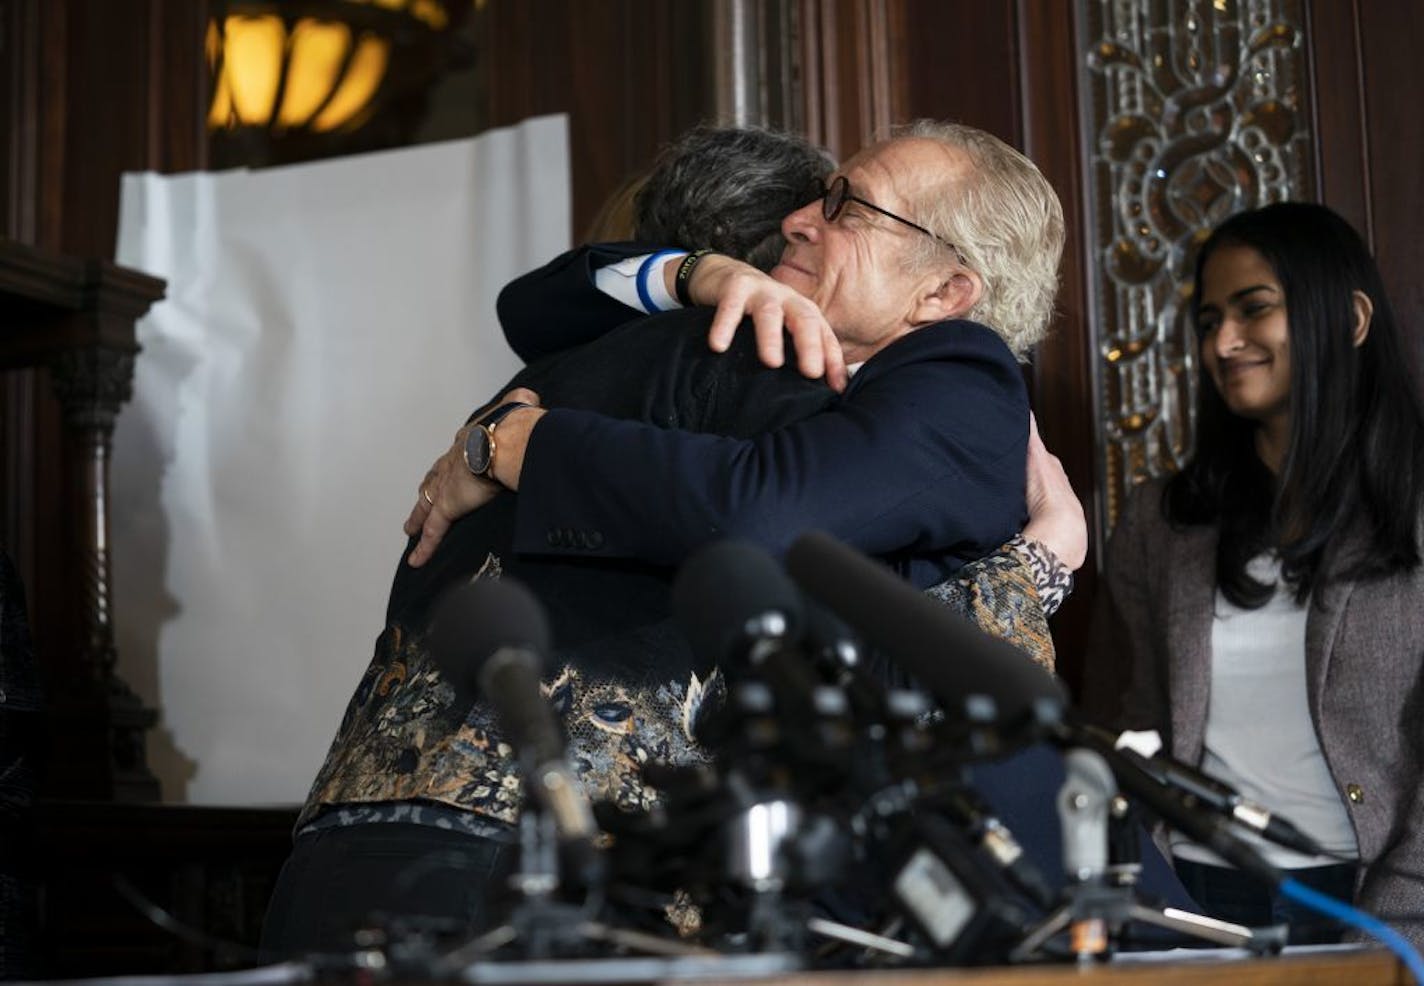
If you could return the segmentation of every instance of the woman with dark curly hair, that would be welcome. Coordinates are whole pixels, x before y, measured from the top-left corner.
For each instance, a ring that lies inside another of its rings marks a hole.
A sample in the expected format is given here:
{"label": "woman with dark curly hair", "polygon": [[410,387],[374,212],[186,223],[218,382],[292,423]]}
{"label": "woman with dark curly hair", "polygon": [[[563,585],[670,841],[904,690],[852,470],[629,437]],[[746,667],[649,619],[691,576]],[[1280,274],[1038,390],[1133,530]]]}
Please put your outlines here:
{"label": "woman with dark curly hair", "polygon": [[[1420,565],[1420,520],[1424,513],[1424,419],[1398,327],[1373,258],[1350,224],[1323,206],[1284,202],[1238,215],[1221,224],[1199,251],[1193,297],[1202,369],[1196,453],[1180,474],[1139,490],[1126,507],[1109,549],[1094,627],[1088,701],[1099,709],[1117,706],[1120,726],[1159,729],[1172,755],[1203,768],[1299,826],[1326,851],[1309,856],[1261,843],[1266,858],[1302,882],[1400,922],[1415,942],[1424,940],[1419,873],[1424,870],[1424,730],[1424,571]],[[1191,841],[1175,837],[1171,848],[1184,883],[1209,913],[1253,926],[1290,920],[1293,941],[1328,941],[1341,935]],[[1111,673],[1130,667],[1130,682]]]}

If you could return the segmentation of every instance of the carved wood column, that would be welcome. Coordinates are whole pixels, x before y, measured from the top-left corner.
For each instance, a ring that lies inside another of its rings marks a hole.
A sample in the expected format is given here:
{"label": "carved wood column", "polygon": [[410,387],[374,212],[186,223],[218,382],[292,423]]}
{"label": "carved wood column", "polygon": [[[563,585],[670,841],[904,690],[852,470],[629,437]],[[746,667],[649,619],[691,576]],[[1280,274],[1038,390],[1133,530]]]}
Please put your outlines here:
{"label": "carved wood column", "polygon": [[49,360],[51,386],[63,409],[65,426],[79,445],[78,495],[82,506],[77,525],[78,570],[81,593],[78,603],[82,645],[79,654],[94,679],[112,681],[116,662],[112,616],[111,565],[108,544],[108,477],[112,435],[118,410],[131,396],[134,351],[101,345],[59,351]]}
{"label": "carved wood column", "polygon": [[46,253],[0,240],[0,368],[45,367],[63,415],[62,486],[57,502],[35,504],[35,512],[59,513],[65,535],[59,549],[64,558],[57,620],[36,629],[36,645],[45,689],[50,750],[41,790],[55,797],[130,800],[157,800],[159,786],[145,763],[145,733],[157,720],[116,672],[108,514],[109,457],[116,415],[131,396],[134,358],[138,351],[134,324],[164,292],[164,282],[104,261],[88,261]]}

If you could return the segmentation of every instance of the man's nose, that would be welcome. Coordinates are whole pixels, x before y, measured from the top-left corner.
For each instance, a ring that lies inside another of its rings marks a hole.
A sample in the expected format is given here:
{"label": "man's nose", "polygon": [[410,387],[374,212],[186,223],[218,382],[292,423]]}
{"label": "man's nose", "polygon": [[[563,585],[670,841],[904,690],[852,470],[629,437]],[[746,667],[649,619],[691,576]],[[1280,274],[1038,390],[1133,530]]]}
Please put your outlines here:
{"label": "man's nose", "polygon": [[817,199],[794,211],[783,220],[782,233],[789,242],[813,242],[819,238],[824,220],[822,214],[822,204],[820,199]]}

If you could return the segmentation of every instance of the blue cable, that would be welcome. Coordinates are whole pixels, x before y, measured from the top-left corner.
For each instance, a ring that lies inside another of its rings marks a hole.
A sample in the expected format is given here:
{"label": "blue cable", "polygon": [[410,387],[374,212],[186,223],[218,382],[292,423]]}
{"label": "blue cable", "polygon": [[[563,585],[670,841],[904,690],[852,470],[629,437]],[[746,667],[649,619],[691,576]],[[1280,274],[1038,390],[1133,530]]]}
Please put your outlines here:
{"label": "blue cable", "polygon": [[1280,893],[1307,907],[1352,926],[1376,938],[1391,950],[1409,970],[1417,984],[1424,984],[1424,958],[1414,946],[1395,930],[1377,918],[1299,882],[1292,878],[1286,878],[1279,885]]}

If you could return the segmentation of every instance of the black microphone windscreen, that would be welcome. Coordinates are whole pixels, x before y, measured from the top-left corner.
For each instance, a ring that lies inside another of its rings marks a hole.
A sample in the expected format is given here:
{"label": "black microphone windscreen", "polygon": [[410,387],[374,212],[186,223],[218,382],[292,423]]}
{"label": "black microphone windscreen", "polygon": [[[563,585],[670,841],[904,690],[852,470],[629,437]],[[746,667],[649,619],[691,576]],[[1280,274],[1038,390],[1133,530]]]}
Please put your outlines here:
{"label": "black microphone windscreen", "polygon": [[464,696],[479,694],[481,673],[492,655],[503,649],[524,650],[536,655],[546,654],[551,646],[551,633],[543,607],[532,593],[517,580],[507,578],[499,580],[481,579],[459,586],[447,593],[436,607],[428,632],[430,654],[442,675]]}
{"label": "black microphone windscreen", "polygon": [[496,649],[482,665],[479,678],[481,692],[497,713],[504,736],[519,754],[527,770],[540,768],[565,756],[565,740],[541,685],[542,663],[538,654],[529,648],[517,646],[504,646]]}
{"label": "black microphone windscreen", "polygon": [[747,541],[725,540],[711,544],[694,554],[681,568],[672,586],[673,612],[690,643],[700,677],[716,666],[729,667],[739,661],[739,653],[755,633],[748,625],[767,614],[778,613],[786,620],[780,635],[794,641],[801,635],[802,602],[798,591],[768,552]]}
{"label": "black microphone windscreen", "polygon": [[804,600],[806,646],[808,651],[843,668],[857,667],[860,659],[860,648],[856,636],[847,623],[832,611],[826,604],[814,599]]}
{"label": "black microphone windscreen", "polygon": [[535,767],[562,756],[564,741],[551,709],[541,690],[542,661],[552,642],[546,614],[536,597],[514,578],[496,580],[480,579],[452,590],[438,605],[430,629],[430,653],[438,668],[464,698],[482,697],[497,712],[503,734],[529,767]]}
{"label": "black microphone windscreen", "polygon": [[813,531],[798,538],[788,553],[787,567],[795,581],[811,595],[824,602],[939,700],[948,709],[959,710],[969,695],[985,695],[993,699],[1001,722],[1011,722],[1050,711],[1058,713],[1067,705],[1067,694],[1059,681],[1032,661],[1021,649],[989,635],[907,583],[879,563],[823,533]]}

